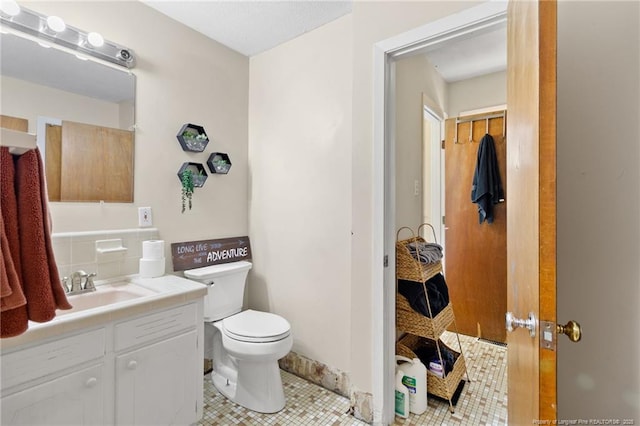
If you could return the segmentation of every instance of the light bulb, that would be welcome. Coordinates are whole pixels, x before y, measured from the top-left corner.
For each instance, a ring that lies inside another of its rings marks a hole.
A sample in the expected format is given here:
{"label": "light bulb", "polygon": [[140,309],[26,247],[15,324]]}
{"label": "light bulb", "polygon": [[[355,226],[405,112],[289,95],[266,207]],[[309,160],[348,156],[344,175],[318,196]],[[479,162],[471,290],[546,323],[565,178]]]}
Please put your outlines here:
{"label": "light bulb", "polygon": [[63,31],[66,29],[66,25],[62,19],[63,18],[61,18],[57,16],[49,16],[46,21],[47,23],[48,28],[58,33]]}
{"label": "light bulb", "polygon": [[104,38],[99,33],[95,32],[89,32],[87,36],[87,40],[90,45],[94,47],[100,47],[104,45]]}
{"label": "light bulb", "polygon": [[0,10],[5,14],[11,16],[15,16],[19,14],[21,9],[19,5],[17,4],[15,0],[2,0],[0,3]]}

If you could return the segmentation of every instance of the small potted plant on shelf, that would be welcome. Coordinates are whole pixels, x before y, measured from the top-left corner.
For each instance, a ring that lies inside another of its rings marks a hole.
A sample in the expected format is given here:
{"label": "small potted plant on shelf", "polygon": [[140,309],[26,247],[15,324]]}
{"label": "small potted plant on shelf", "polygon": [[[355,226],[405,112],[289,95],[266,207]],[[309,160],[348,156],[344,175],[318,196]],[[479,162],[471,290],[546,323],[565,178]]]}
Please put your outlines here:
{"label": "small potted plant on shelf", "polygon": [[193,174],[192,170],[187,169],[183,171],[181,176],[182,190],[182,200],[182,213],[184,213],[186,209],[187,204],[190,211],[192,208],[192,197],[194,190],[194,183]]}
{"label": "small potted plant on shelf", "polygon": [[182,137],[188,149],[196,151],[203,151],[208,141],[208,136],[204,133],[197,133],[191,129],[187,129],[182,133]]}
{"label": "small potted plant on shelf", "polygon": [[217,158],[214,162],[214,167],[215,165],[216,172],[223,173],[227,173],[228,171],[229,165],[227,161],[223,158]]}

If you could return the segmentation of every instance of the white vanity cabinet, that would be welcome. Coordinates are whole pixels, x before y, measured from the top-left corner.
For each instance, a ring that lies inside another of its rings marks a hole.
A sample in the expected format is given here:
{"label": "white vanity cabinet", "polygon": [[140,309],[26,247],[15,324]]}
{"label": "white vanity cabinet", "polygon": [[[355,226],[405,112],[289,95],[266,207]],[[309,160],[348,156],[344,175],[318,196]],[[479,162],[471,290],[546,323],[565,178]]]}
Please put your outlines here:
{"label": "white vanity cabinet", "polygon": [[[187,425],[195,422],[202,393],[202,353],[198,349],[199,340],[193,322],[196,317],[196,306],[193,304],[166,311],[160,314],[149,315],[117,325],[115,335],[115,347],[119,351],[115,358],[115,425],[160,425],[167,424]],[[166,335],[174,336],[140,347],[140,344]],[[194,374],[194,366],[199,366],[199,374]],[[139,348],[128,351],[132,347]]]}
{"label": "white vanity cabinet", "polygon": [[197,422],[202,415],[203,357],[203,339],[202,298],[185,303],[147,309],[146,313],[106,315],[103,323],[92,322],[93,329],[68,332],[43,340],[2,350],[0,359],[2,392],[0,425],[103,425],[107,424],[128,425],[189,425]]}

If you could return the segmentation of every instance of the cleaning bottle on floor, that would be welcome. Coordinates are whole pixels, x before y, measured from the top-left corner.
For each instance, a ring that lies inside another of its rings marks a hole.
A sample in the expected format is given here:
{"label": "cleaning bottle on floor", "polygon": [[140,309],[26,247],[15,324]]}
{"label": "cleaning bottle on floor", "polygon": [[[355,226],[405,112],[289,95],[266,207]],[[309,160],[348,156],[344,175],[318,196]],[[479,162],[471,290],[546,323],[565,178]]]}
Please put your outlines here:
{"label": "cleaning bottle on floor", "polygon": [[407,387],[403,383],[404,372],[398,369],[396,372],[395,397],[395,414],[400,417],[407,418],[409,413],[409,393]]}
{"label": "cleaning bottle on floor", "polygon": [[402,382],[407,388],[409,392],[410,412],[419,415],[425,412],[427,407],[427,370],[425,366],[420,360],[419,358],[410,359],[406,357],[396,355],[396,364],[399,361],[403,361],[402,368],[404,375]]}

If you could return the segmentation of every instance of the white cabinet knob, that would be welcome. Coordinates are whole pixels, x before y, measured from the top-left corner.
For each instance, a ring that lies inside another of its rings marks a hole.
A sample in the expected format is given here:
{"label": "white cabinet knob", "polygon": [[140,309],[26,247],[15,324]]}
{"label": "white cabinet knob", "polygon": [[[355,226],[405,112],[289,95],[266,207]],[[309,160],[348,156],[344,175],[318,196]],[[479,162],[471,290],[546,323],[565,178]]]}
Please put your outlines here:
{"label": "white cabinet knob", "polygon": [[137,361],[133,360],[132,360],[127,364],[127,368],[131,370],[135,370],[136,369],[138,364]]}
{"label": "white cabinet knob", "polygon": [[91,388],[95,386],[96,385],[98,381],[97,378],[93,377],[91,377],[86,381],[85,385],[87,388]]}

